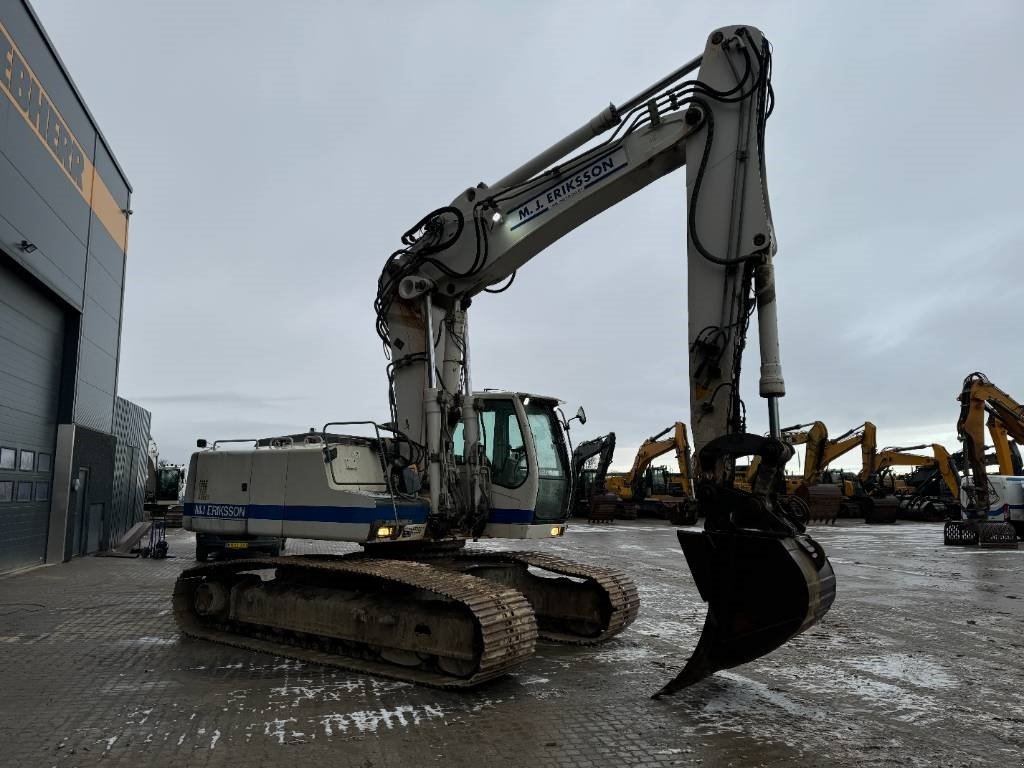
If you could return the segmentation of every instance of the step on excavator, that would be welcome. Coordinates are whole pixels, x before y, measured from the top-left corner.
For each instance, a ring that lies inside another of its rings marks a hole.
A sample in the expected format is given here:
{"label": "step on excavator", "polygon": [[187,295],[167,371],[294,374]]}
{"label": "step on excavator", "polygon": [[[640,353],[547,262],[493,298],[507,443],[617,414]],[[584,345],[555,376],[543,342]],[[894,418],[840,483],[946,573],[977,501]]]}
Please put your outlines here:
{"label": "step on excavator", "polygon": [[613,522],[620,498],[607,490],[607,475],[614,453],[616,438],[614,431],[605,435],[582,443],[573,450],[571,466],[572,472],[573,517],[584,518],[589,522]]}
{"label": "step on excavator", "polygon": [[980,372],[975,372],[965,377],[959,397],[961,408],[957,426],[958,437],[963,442],[963,455],[968,471],[960,489],[961,513],[958,519],[947,521],[944,530],[944,544],[990,547],[1018,548],[1018,536],[1024,536],[1024,477],[1005,474],[991,475],[987,472],[984,438],[986,423],[993,439],[1001,472],[1013,470],[1013,456],[1007,435],[1018,441],[1024,440],[1024,407]]}
{"label": "step on excavator", "polygon": [[[696,494],[705,522],[702,530],[679,529],[676,535],[708,613],[697,646],[680,673],[655,695],[669,694],[719,671],[757,659],[818,622],[833,603],[837,583],[827,556],[782,497],[784,467],[793,450],[779,436],[778,400],[785,392],[779,349],[773,258],[777,248],[765,181],[764,130],[774,106],[770,47],[757,28],[732,25],[712,32],[702,54],[618,106],[610,105],[566,137],[496,182],[469,187],[410,227],[382,269],[376,298],[377,330],[386,351],[391,420],[330,422],[307,440],[215,442],[192,455],[186,490],[185,527],[197,531],[252,533],[359,543],[363,550],[339,556],[244,557],[185,569],[175,585],[174,614],[184,635],[428,685],[467,689],[502,675],[528,661],[538,639],[580,645],[602,642],[630,625],[640,606],[636,587],[626,574],[612,567],[584,565],[540,552],[466,547],[467,539],[554,539],[565,535],[571,497],[570,461],[553,397],[518,391],[473,390],[469,305],[510,287],[517,271],[560,237],[666,174],[686,166],[690,413],[698,467]],[[767,401],[769,436],[747,433],[739,378],[749,321],[756,313],[761,361],[760,394]],[[749,493],[732,486],[736,458],[760,456],[760,466]]]}
{"label": "step on excavator", "polygon": [[[635,519],[639,513],[665,519],[676,525],[691,525],[697,523],[697,507],[693,492],[690,465],[690,446],[685,422],[677,422],[641,443],[629,472],[611,475],[607,479],[608,490],[620,498],[620,516]],[[673,478],[664,468],[652,466],[654,460],[672,450],[676,453],[678,472]]]}

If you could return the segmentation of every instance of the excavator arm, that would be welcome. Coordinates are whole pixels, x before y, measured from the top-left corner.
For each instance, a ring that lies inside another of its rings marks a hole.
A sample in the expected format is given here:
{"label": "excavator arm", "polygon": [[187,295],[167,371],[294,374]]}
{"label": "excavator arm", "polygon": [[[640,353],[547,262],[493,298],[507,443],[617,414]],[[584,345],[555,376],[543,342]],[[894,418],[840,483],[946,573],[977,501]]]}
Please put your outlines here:
{"label": "excavator arm", "polygon": [[862,446],[862,454],[873,455],[876,449],[876,426],[870,422],[865,423],[853,428],[842,435],[829,441],[821,452],[821,465],[818,474],[833,461],[859,446]]}
{"label": "excavator arm", "polygon": [[1003,420],[997,417],[995,413],[990,410],[987,426],[995,451],[1000,475],[1021,475],[1021,460],[1016,440],[1012,442],[1009,439],[1009,432]]}
{"label": "excavator arm", "polygon": [[959,478],[950,455],[943,445],[936,443],[930,445],[933,453],[931,457],[909,452],[930,447],[925,444],[913,446],[886,448],[874,454],[870,461],[866,461],[858,477],[868,490],[875,484],[875,479],[887,470],[894,466],[935,467],[938,471],[954,499],[959,497]]}
{"label": "excavator arm", "polygon": [[[684,492],[692,497],[692,487],[689,468],[689,444],[685,422],[676,422],[673,426],[667,427],[657,434],[647,439],[639,448],[632,466],[623,479],[623,484],[631,490],[634,498],[638,498],[642,495],[638,491],[647,468],[659,457],[675,449]],[[671,431],[672,437],[664,438]]]}
{"label": "excavator arm", "polygon": [[808,422],[783,429],[783,439],[793,445],[805,445],[805,453],[803,479],[806,486],[813,485],[821,481],[821,475],[830,463],[861,445],[865,464],[871,462],[876,450],[876,426],[869,421],[851,429],[836,438],[829,439],[827,429],[822,421]]}
{"label": "excavator arm", "polygon": [[613,431],[604,436],[581,443],[574,449],[572,459],[572,474],[574,495],[582,486],[582,480],[584,468],[587,462],[594,457],[599,457],[595,475],[589,491],[600,494],[604,492],[607,473],[613,457],[617,437]]}
{"label": "excavator arm", "polygon": [[1013,436],[1015,440],[1024,439],[1024,408],[1004,391],[995,385],[983,373],[975,372],[965,378],[958,398],[961,408],[957,426],[958,437],[963,442],[963,453],[969,477],[962,487],[967,502],[963,507],[966,521],[951,521],[946,524],[944,540],[946,544],[979,544],[997,546],[1016,546],[1016,534],[1008,519],[1000,520],[992,518],[991,510],[994,501],[987,472],[984,437],[987,423],[994,441],[1001,473],[1004,467],[1012,470],[1012,459],[1006,435]]}
{"label": "excavator arm", "polygon": [[[611,105],[560,141],[493,184],[470,187],[414,224],[383,268],[375,302],[377,328],[391,359],[388,369],[393,429],[403,454],[390,460],[404,472],[420,472],[429,510],[426,530],[435,539],[483,529],[489,507],[489,476],[478,406],[471,384],[469,307],[479,296],[508,289],[520,268],[573,229],[663,176],[685,165],[691,425],[699,464],[698,496],[706,519],[704,531],[677,532],[699,591],[709,606],[704,632],[685,670],[661,692],[668,693],[714,672],[761,656],[818,621],[834,601],[835,577],[822,549],[805,532],[798,515],[776,496],[791,448],[780,440],[777,401],[785,392],[780,363],[773,259],[776,243],[767,193],[764,154],[765,126],[775,103],[770,80],[771,50],[761,33],[752,27],[724,27],[711,34],[703,54],[618,106]],[[761,360],[760,393],[767,400],[770,437],[747,434],[739,378],[749,321],[756,312]],[[736,457],[760,455],[762,465],[750,494],[732,487]],[[461,420],[465,460],[455,461],[453,432]]]}
{"label": "excavator arm", "polygon": [[986,425],[990,429],[999,463],[1000,473],[1010,474],[1013,470],[1013,463],[1007,438],[1007,434],[1018,441],[1024,440],[1024,407],[980,373],[975,372],[966,378],[959,398],[961,411],[957,426],[957,433],[964,445],[964,456],[972,477],[974,498],[971,506],[975,510],[987,509],[989,502],[984,436]]}
{"label": "excavator arm", "polygon": [[[697,450],[719,436],[744,431],[738,386],[739,364],[749,318],[756,305],[762,360],[761,394],[772,402],[784,394],[778,348],[775,291],[771,261],[776,247],[765,182],[763,147],[765,121],[771,108],[770,51],[760,33],[748,26],[721,29],[710,37],[704,54],[618,107],[608,107],[576,131],[492,185],[471,187],[415,224],[402,239],[404,247],[389,258],[380,278],[377,300],[378,329],[390,353],[395,426],[442,465],[441,418],[460,411],[468,444],[478,437],[475,409],[465,384],[470,375],[467,309],[476,296],[505,287],[519,268],[571,230],[664,175],[686,164],[692,426]],[[442,504],[439,480],[431,485],[431,507],[436,510]],[[567,154],[600,136],[600,142],[573,157]],[[462,405],[437,400],[463,394]],[[445,476],[439,465],[431,474]],[[685,78],[699,68],[699,78]]]}

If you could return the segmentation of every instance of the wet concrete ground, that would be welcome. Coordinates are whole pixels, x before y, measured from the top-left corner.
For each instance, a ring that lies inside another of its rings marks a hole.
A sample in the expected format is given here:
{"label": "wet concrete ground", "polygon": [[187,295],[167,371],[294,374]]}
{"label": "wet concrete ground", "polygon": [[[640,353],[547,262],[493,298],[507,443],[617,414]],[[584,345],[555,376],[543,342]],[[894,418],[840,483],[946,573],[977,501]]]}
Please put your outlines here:
{"label": "wet concrete ground", "polygon": [[[866,526],[857,522],[812,529],[832,558],[839,582],[838,598],[824,622],[764,659],[715,677],[664,701],[648,697],[685,662],[698,637],[705,614],[671,528],[660,522],[619,523],[609,526],[572,525],[565,540],[535,545],[583,561],[619,566],[634,575],[644,601],[637,621],[619,637],[595,650],[542,645],[536,657],[516,674],[469,693],[448,693],[178,638],[168,600],[177,571],[193,562],[191,537],[180,530],[170,535],[172,559],[161,561],[88,558],[0,580],[0,766],[71,766],[113,763],[154,766],[476,766],[1024,766],[1024,552],[943,548],[941,525]],[[347,549],[322,543],[290,542],[290,553]]]}

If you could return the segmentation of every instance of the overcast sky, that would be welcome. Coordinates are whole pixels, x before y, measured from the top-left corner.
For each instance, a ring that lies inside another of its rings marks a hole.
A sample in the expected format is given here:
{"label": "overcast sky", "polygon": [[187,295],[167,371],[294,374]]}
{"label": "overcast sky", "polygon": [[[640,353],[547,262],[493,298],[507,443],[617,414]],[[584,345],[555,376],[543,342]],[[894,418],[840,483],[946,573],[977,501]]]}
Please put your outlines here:
{"label": "overcast sky", "polygon": [[[163,459],[185,461],[197,438],[253,437],[296,431],[336,419],[387,419],[385,363],[371,308],[380,267],[409,225],[478,181],[493,182],[612,102],[621,102],[703,50],[706,34],[721,24],[756,24],[773,43],[776,108],[767,130],[768,181],[779,244],[777,272],[786,397],[781,406],[783,424],[821,419],[834,436],[867,419],[878,424],[880,445],[940,441],[955,448],[956,395],[965,374],[980,369],[1009,391],[1024,397],[1024,363],[1016,320],[1024,242],[1024,174],[1019,39],[1024,7],[1020,2],[725,3],[721,2],[332,2],[32,0],[134,188],[119,393],[149,408]],[[586,408],[590,419],[573,440],[616,431],[616,466],[628,465],[640,441],[677,419],[688,420],[685,283],[685,173],[666,177],[561,240],[522,270],[512,291],[479,299],[471,310],[474,385],[549,393]],[[752,432],[766,429],[766,410],[756,394],[756,344],[747,352],[744,391]]]}

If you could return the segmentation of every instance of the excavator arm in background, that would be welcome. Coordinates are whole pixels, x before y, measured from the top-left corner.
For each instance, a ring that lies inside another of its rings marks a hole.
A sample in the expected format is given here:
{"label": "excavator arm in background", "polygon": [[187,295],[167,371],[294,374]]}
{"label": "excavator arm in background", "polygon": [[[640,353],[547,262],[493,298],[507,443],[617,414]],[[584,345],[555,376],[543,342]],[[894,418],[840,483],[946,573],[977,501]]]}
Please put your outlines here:
{"label": "excavator arm in background", "polygon": [[839,482],[827,482],[826,469],[830,463],[859,446],[865,459],[876,452],[876,429],[873,423],[865,422],[830,440],[825,424],[821,420],[789,427],[783,430],[783,438],[791,445],[805,445],[804,467],[801,482],[789,481],[789,491],[805,501],[810,519],[827,522],[835,520],[842,509],[847,514],[863,514],[866,520],[874,521],[872,500],[840,478]]}
{"label": "excavator arm in background", "polygon": [[[629,471],[609,477],[609,491],[629,502],[634,511],[625,516],[632,518],[636,510],[642,508],[658,517],[667,518],[674,524],[680,525],[696,523],[697,513],[690,463],[691,450],[685,423],[677,422],[644,441],[639,448]],[[656,490],[648,494],[647,479],[655,459],[673,450],[675,452],[679,493],[669,491],[670,479],[666,474],[664,492]]]}
{"label": "excavator arm in background", "polygon": [[[925,444],[914,446],[884,448],[875,454],[871,461],[862,468],[859,477],[867,490],[871,491],[878,485],[880,476],[894,466],[911,467],[936,467],[954,499],[959,497],[960,483],[952,458],[946,448],[940,444],[934,443],[929,446]],[[934,454],[930,457],[909,452],[919,450],[930,446]]]}
{"label": "excavator arm in background", "polygon": [[[573,483],[572,487],[574,516],[585,517],[589,520],[613,520],[618,499],[615,495],[607,493],[607,474],[615,451],[616,436],[613,431],[606,435],[582,443],[574,449],[571,463]],[[598,461],[592,477],[589,475],[586,466],[595,457]]]}
{"label": "excavator arm in background", "polygon": [[[864,423],[829,441],[822,447],[819,460],[820,466],[816,468],[819,476],[830,463],[854,449],[860,446],[862,451],[862,456],[869,456],[874,455],[876,448],[876,426],[869,421]],[[807,475],[808,469],[805,463],[805,478]]]}
{"label": "excavator arm in background", "polygon": [[589,484],[589,490],[593,492],[604,493],[606,484],[606,476],[612,460],[616,443],[616,436],[613,431],[606,435],[582,443],[574,449],[572,459],[572,472],[574,492],[579,487],[586,463],[593,458],[598,457],[595,475]]}
{"label": "excavator arm in background", "polygon": [[961,487],[962,519],[946,522],[943,543],[954,544],[1017,547],[1017,535],[1011,522],[1009,506],[995,495],[986,466],[984,435],[988,425],[994,441],[1001,474],[1004,468],[1012,471],[1012,455],[1008,447],[1007,434],[1018,441],[1024,439],[1024,407],[1004,391],[995,385],[983,373],[975,372],[965,378],[958,398],[961,408],[957,426],[958,437],[962,441],[964,458],[967,469],[967,478]]}
{"label": "excavator arm in background", "polygon": [[[682,478],[682,491],[692,498],[693,492],[689,464],[690,447],[685,423],[677,422],[644,441],[639,448],[629,471],[623,475],[616,477],[614,491],[624,498],[639,499],[643,497],[643,482],[646,471],[656,459],[674,449],[680,474]],[[663,437],[671,432],[672,437]]]}
{"label": "excavator arm in background", "polygon": [[1024,475],[1024,466],[1019,448],[1018,440],[1009,440],[1009,433],[1003,421],[993,411],[989,410],[989,417],[987,423],[988,430],[991,437],[999,470],[999,474],[1003,475],[1018,476]]}
{"label": "excavator arm in background", "polygon": [[820,483],[822,474],[829,464],[860,445],[865,459],[874,455],[876,448],[876,426],[870,422],[865,422],[835,438],[829,439],[827,428],[823,422],[816,421],[788,427],[782,430],[782,438],[792,445],[805,445],[803,480],[808,486]]}

